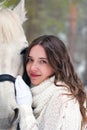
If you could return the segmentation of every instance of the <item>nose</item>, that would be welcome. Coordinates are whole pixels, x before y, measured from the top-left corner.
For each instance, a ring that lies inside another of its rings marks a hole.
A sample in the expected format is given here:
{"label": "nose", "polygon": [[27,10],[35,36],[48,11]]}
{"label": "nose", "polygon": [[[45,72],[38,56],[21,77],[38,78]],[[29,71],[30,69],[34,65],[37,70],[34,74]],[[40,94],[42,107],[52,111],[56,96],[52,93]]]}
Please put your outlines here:
{"label": "nose", "polygon": [[11,130],[11,128],[15,127],[18,122],[19,114],[19,109],[17,103],[16,105],[14,90],[14,84],[7,81],[5,82],[0,83],[0,130]]}
{"label": "nose", "polygon": [[16,108],[14,110],[14,115],[11,121],[10,120],[11,123],[9,124],[13,125],[17,120],[19,116],[19,110],[20,109]]}
{"label": "nose", "polygon": [[4,118],[0,118],[0,130],[3,129],[1,130],[9,129],[13,126],[15,125],[13,124],[17,125],[18,124],[19,110],[20,109],[16,108],[12,111],[14,112],[8,116],[10,117],[5,118],[4,116]]}
{"label": "nose", "polygon": [[38,69],[38,65],[35,61],[31,66],[31,71],[37,71]]}

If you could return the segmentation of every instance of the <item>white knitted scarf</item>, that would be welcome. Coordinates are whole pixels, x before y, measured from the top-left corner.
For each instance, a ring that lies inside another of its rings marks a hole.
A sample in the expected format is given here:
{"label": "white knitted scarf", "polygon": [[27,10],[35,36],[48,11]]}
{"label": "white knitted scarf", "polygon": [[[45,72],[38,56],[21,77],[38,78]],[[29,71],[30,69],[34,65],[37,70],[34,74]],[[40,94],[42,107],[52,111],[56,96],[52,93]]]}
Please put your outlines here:
{"label": "white knitted scarf", "polygon": [[54,92],[56,89],[55,88],[56,86],[54,84],[54,77],[53,77],[51,78],[50,78],[46,80],[42,83],[39,85],[32,88],[31,89],[33,97],[33,102],[32,106],[34,109],[34,114],[36,118],[40,115],[40,113],[45,106],[47,102],[48,104],[48,102],[54,93]]}

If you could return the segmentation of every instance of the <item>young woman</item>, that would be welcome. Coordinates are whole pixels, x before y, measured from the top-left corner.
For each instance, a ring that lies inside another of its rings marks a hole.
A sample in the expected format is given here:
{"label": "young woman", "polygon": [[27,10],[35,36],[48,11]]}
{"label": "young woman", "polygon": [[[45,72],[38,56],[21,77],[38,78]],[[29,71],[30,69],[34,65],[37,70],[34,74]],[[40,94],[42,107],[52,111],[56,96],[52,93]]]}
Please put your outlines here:
{"label": "young woman", "polygon": [[[28,49],[28,51],[26,57],[26,79],[25,77],[23,78],[28,80],[24,82],[20,76],[17,77],[15,85],[16,86],[17,96],[17,103],[20,105],[18,106],[23,105],[27,106],[28,110],[27,112],[27,116],[24,117],[24,121],[21,121],[21,122],[20,126],[21,130],[27,129],[24,126],[28,128],[28,130],[87,130],[86,125],[87,121],[86,110],[86,94],[83,87],[82,83],[74,69],[73,65],[72,64],[67,50],[64,44],[58,37],[51,35],[43,35],[33,40]],[[30,88],[28,86],[29,84]],[[20,115],[22,114],[21,112]]]}

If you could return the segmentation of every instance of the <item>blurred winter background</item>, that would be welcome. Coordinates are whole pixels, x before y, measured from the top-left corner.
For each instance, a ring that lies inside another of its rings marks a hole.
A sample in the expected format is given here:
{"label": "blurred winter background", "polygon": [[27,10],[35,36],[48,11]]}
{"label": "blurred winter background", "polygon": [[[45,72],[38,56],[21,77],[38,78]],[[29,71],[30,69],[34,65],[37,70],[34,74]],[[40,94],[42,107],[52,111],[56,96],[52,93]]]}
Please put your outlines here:
{"label": "blurred winter background", "polygon": [[60,37],[65,43],[68,48],[70,54],[74,65],[77,72],[81,78],[85,86],[87,86],[87,0],[0,0],[1,6],[3,6],[5,8],[12,8],[12,9],[21,1],[25,3],[25,7],[27,20],[25,21],[23,25],[27,39],[29,42],[30,43],[33,39],[39,35],[48,34],[52,34]]}

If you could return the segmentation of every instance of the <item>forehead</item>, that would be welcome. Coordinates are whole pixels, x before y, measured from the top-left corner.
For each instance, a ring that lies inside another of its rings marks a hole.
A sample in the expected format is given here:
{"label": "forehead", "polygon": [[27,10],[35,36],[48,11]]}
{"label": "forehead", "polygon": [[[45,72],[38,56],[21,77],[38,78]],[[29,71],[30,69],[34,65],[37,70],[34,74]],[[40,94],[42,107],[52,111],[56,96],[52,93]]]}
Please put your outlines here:
{"label": "forehead", "polygon": [[32,47],[29,54],[31,56],[36,56],[43,57],[41,56],[46,57],[47,57],[46,54],[45,49],[40,45],[36,45]]}

